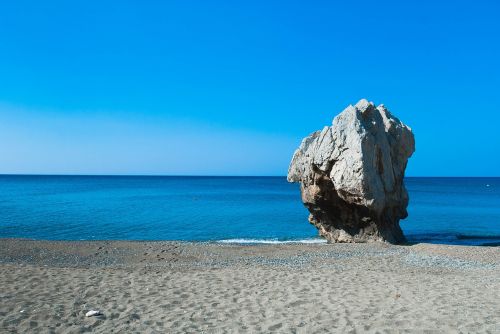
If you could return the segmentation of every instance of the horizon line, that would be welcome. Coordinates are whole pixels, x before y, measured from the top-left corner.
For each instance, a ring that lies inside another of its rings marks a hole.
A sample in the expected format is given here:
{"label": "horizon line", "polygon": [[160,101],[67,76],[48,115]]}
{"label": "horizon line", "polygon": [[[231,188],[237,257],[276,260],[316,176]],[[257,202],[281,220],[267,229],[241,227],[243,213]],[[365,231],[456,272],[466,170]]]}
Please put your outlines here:
{"label": "horizon line", "polygon": [[[280,177],[286,178],[286,175],[231,175],[187,174],[70,174],[72,173],[64,174],[47,174],[39,173],[41,174],[33,173],[0,173],[0,177],[5,176],[51,176],[58,177],[56,176],[93,177],[201,177],[216,177],[239,178],[243,177],[252,178],[282,178]],[[403,177],[407,178],[500,178],[500,176],[466,176],[462,175],[458,176],[449,175],[441,176],[437,175],[429,176],[421,175],[417,176],[413,175],[405,176]]]}

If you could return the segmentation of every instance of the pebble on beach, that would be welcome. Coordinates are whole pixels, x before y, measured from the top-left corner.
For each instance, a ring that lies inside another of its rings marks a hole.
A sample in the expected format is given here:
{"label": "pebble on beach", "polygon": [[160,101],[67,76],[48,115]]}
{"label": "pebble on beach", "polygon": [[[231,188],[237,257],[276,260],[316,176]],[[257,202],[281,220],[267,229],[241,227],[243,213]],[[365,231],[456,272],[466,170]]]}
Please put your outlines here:
{"label": "pebble on beach", "polygon": [[85,315],[87,317],[98,316],[102,314],[100,311],[96,310],[92,310],[88,311]]}

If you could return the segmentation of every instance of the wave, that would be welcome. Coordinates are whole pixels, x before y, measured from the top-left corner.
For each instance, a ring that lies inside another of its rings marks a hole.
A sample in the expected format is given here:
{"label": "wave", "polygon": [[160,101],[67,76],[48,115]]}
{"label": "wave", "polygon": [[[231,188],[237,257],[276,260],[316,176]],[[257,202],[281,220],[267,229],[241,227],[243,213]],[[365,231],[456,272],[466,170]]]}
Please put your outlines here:
{"label": "wave", "polygon": [[500,240],[500,235],[472,235],[462,234],[458,234],[457,233],[456,238],[460,240],[475,239],[498,240],[496,239]]}
{"label": "wave", "polygon": [[292,240],[264,239],[252,239],[238,238],[236,239],[228,239],[218,240],[217,243],[234,244],[325,244],[328,242],[324,239],[316,238]]}
{"label": "wave", "polygon": [[487,243],[482,243],[481,246],[494,247],[500,247],[500,242],[485,242]]}

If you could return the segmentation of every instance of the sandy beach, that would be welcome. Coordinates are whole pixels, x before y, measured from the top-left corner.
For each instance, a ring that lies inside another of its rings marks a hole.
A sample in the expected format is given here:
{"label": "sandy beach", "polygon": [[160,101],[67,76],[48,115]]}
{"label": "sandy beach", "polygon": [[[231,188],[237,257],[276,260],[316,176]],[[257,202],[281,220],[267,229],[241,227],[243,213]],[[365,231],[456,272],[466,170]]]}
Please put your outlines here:
{"label": "sandy beach", "polygon": [[[309,333],[415,333],[433,332],[500,333],[500,249],[491,247],[467,247],[421,244],[410,246],[393,246],[385,244],[306,244],[244,245],[162,242],[54,242],[2,238],[0,250],[0,333],[73,333],[86,332],[109,333]],[[102,316],[85,317],[89,310],[101,310]]]}

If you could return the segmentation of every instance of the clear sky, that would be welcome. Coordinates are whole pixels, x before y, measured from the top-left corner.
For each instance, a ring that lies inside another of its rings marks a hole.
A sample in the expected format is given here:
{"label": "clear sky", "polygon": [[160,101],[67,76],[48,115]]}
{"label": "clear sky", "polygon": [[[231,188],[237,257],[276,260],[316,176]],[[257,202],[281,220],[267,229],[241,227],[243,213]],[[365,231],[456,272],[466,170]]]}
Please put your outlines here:
{"label": "clear sky", "polygon": [[0,2],[0,173],[87,174],[280,175],[285,175],[293,152],[304,136],[329,124],[335,115],[361,98],[384,104],[415,131],[417,151],[408,163],[407,176],[500,176],[500,2],[496,0],[452,1],[191,1],[27,1],[17,0]]}

